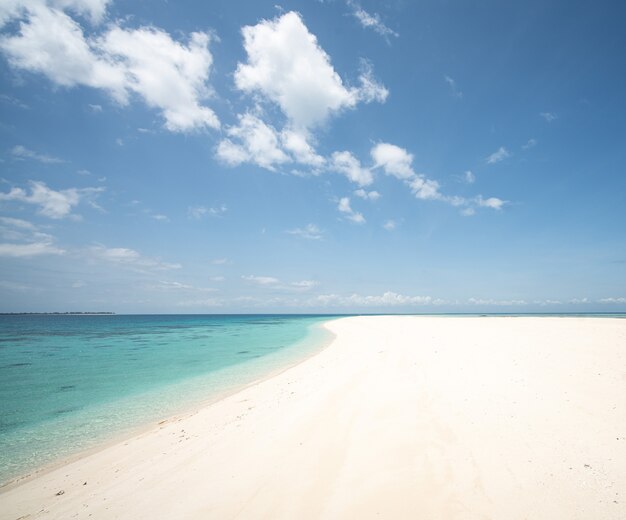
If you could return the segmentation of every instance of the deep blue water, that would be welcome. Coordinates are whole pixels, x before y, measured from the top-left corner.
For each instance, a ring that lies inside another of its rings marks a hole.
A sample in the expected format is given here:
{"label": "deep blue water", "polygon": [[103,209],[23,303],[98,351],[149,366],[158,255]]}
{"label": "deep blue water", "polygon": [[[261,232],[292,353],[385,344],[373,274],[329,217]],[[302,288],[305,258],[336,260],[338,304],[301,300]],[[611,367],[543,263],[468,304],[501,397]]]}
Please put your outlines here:
{"label": "deep blue water", "polygon": [[330,336],[318,326],[330,317],[313,316],[135,315],[12,315],[0,317],[0,482],[90,447],[159,418],[163,418],[240,386],[305,357],[320,347]]}

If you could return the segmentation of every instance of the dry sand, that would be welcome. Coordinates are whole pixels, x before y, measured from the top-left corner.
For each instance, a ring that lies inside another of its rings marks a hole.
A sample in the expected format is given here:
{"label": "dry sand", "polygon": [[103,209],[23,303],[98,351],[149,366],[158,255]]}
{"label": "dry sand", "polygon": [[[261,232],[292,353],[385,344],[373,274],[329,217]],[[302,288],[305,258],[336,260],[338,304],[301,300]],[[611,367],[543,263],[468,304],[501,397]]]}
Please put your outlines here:
{"label": "dry sand", "polygon": [[326,350],[295,367],[192,414],[171,420],[146,433],[83,458],[0,493],[0,518],[228,519],[233,518],[460,519],[620,519],[626,519],[626,320],[585,318],[401,317],[346,317],[326,324],[338,336]]}

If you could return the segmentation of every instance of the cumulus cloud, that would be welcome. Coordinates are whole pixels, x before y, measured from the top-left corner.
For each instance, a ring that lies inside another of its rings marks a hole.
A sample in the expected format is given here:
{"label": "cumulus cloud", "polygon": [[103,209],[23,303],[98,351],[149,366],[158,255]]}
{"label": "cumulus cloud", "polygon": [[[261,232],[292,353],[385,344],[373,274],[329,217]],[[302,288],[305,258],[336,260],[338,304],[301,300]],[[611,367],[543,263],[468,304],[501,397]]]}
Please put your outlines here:
{"label": "cumulus cloud", "polygon": [[302,228],[297,228],[290,230],[286,231],[287,233],[307,239],[314,240],[318,240],[323,238],[323,232],[314,224],[309,224]]}
{"label": "cumulus cloud", "polygon": [[511,154],[508,151],[505,147],[501,146],[498,150],[490,155],[486,159],[487,164],[494,164],[500,162],[505,159],[509,158]]}
{"label": "cumulus cloud", "polygon": [[383,87],[377,84],[366,70],[361,77],[361,87],[347,87],[331,64],[330,58],[318,43],[317,39],[308,29],[297,12],[289,12],[272,20],[264,20],[256,25],[243,27],[244,45],[248,58],[246,63],[239,63],[235,73],[235,85],[242,91],[258,95],[278,105],[287,118],[291,127],[298,130],[310,129],[322,123],[332,114],[348,108],[352,108],[360,101],[384,100]]}
{"label": "cumulus cloud", "polygon": [[359,185],[360,186],[366,186],[372,184],[374,178],[371,170],[362,166],[357,158],[347,151],[343,151],[339,152],[334,152],[331,157],[331,161],[330,168],[346,176],[350,181]]}
{"label": "cumulus cloud", "polygon": [[105,189],[103,188],[72,188],[64,190],[56,191],[50,188],[44,183],[40,181],[29,181],[30,192],[21,188],[14,187],[7,193],[0,193],[0,201],[15,201],[28,203],[38,206],[38,213],[49,218],[56,219],[61,219],[72,215],[72,209],[78,205],[83,200],[89,200]]}
{"label": "cumulus cloud", "polygon": [[349,197],[344,197],[339,200],[338,209],[341,213],[345,214],[346,218],[351,221],[358,224],[362,224],[366,222],[364,216],[359,212],[354,211],[351,206]]}
{"label": "cumulus cloud", "polygon": [[12,148],[11,152],[14,157],[19,160],[28,159],[34,160],[46,164],[55,164],[64,163],[65,161],[56,157],[45,154],[38,153],[34,151],[29,149],[22,145],[17,145]]}
{"label": "cumulus cloud", "polygon": [[413,155],[409,153],[404,149],[395,145],[387,143],[378,143],[371,149],[370,153],[373,160],[375,168],[383,168],[384,172],[401,180],[407,180],[412,178],[416,175],[412,168]]}
{"label": "cumulus cloud", "polygon": [[375,191],[369,191],[369,192],[364,189],[359,189],[354,191],[354,195],[365,200],[369,200],[374,201],[378,200],[380,197],[380,193],[374,190]]}
{"label": "cumulus cloud", "polygon": [[186,44],[174,40],[165,31],[152,27],[126,29],[115,23],[108,26],[104,32],[87,38],[80,24],[66,13],[64,9],[87,13],[96,18],[103,15],[106,2],[67,0],[60,0],[49,4],[36,1],[23,3],[19,10],[5,11],[5,17],[22,16],[17,33],[0,38],[0,47],[13,67],[44,75],[55,84],[66,87],[85,86],[105,91],[120,105],[128,104],[132,94],[137,95],[149,106],[161,112],[168,130],[182,132],[205,128],[219,128],[219,120],[213,111],[201,102],[212,94],[208,81],[213,58],[209,50],[210,37],[207,33],[197,32],[191,33]]}
{"label": "cumulus cloud", "polygon": [[234,166],[246,162],[252,162],[266,169],[274,170],[276,165],[290,161],[290,157],[283,151],[279,140],[279,136],[275,129],[252,114],[239,115],[239,125],[227,128],[227,134],[231,137],[220,141],[217,150],[217,157],[228,165]]}

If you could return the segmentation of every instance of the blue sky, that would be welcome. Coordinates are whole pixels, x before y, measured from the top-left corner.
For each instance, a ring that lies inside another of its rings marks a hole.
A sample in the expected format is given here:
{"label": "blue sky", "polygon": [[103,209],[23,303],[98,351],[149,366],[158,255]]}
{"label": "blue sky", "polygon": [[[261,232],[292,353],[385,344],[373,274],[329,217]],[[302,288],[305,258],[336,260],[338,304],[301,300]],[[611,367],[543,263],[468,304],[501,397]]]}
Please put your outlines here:
{"label": "blue sky", "polygon": [[318,1],[140,2],[96,0],[12,0],[0,6],[0,311],[106,310],[120,312],[522,312],[623,311],[626,307],[626,66],[625,6],[618,2],[564,2]]}

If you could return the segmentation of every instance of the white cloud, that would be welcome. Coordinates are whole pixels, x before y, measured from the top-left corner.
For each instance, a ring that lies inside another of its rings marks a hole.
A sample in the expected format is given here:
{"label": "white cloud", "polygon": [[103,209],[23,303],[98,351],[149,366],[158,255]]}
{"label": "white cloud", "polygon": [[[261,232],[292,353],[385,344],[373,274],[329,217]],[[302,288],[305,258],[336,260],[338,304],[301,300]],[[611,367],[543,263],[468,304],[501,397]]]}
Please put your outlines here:
{"label": "white cloud", "polygon": [[480,195],[475,199],[478,206],[491,208],[496,210],[500,210],[507,202],[495,197],[491,197],[485,199]]}
{"label": "white cloud", "polygon": [[369,191],[369,192],[363,189],[359,189],[354,191],[354,195],[360,198],[367,200],[375,201],[379,199],[380,197],[380,193],[376,191]]}
{"label": "white cloud", "polygon": [[542,112],[541,111],[540,116],[545,119],[545,121],[549,123],[552,122],[558,118],[558,117],[555,113],[549,112]]}
{"label": "white cloud", "polygon": [[107,6],[111,0],[53,0],[48,3],[54,6],[63,9],[68,9],[75,12],[80,15],[87,16],[95,23],[102,21],[106,11]]}
{"label": "white cloud", "polygon": [[352,9],[352,14],[359,22],[363,28],[368,28],[373,30],[377,33],[382,36],[388,41],[390,36],[399,37],[398,33],[386,26],[382,21],[377,13],[371,14],[366,11],[354,0],[348,0],[347,3]]}
{"label": "white cloud", "polygon": [[391,291],[387,291],[381,295],[365,295],[353,294],[349,296],[343,296],[335,294],[319,295],[310,302],[313,304],[318,304],[326,306],[339,306],[343,307],[348,306],[386,306],[415,305],[427,305],[433,302],[431,296],[409,296],[396,293]]}
{"label": "white cloud", "polygon": [[319,285],[319,282],[312,280],[304,280],[300,281],[292,282],[290,285],[294,288],[302,290],[309,290]]}
{"label": "white cloud", "polygon": [[461,212],[460,212],[462,216],[471,216],[475,215],[476,211],[475,208],[471,207],[469,207],[462,209]]}
{"label": "white cloud", "polygon": [[276,278],[267,276],[243,275],[242,279],[249,281],[262,286],[268,286],[278,284],[279,280]]}
{"label": "white cloud", "polygon": [[54,245],[54,237],[46,233],[40,232],[38,227],[30,222],[20,219],[9,217],[0,217],[0,237],[5,240],[10,240],[11,242],[0,243],[0,256],[9,257],[27,257],[43,255],[60,255],[65,253],[65,250],[59,248]]}
{"label": "white cloud", "polygon": [[[13,67],[45,75],[53,82],[64,87],[85,86],[107,91],[121,106],[127,104],[132,93],[139,95],[147,105],[161,111],[168,130],[181,132],[205,128],[219,128],[219,120],[211,109],[200,103],[211,94],[208,80],[213,58],[208,48],[211,39],[207,33],[192,32],[186,45],[173,40],[165,31],[155,28],[124,29],[115,23],[108,26],[104,33],[87,38],[79,24],[62,10],[36,1],[25,4],[26,17],[20,21],[18,33],[0,38],[0,46]],[[66,0],[59,0],[55,5],[94,14],[103,13],[106,2]]]}
{"label": "white cloud", "polygon": [[221,276],[213,276],[208,278],[210,279],[208,280],[215,282],[223,282],[225,279],[225,277]]}
{"label": "white cloud", "polygon": [[455,80],[446,74],[444,77],[444,81],[449,85],[451,92],[451,93],[454,97],[459,98],[459,99],[463,97],[463,93],[459,90]]}
{"label": "white cloud", "polygon": [[30,159],[35,160],[42,163],[49,164],[55,164],[64,163],[65,161],[56,157],[44,154],[38,153],[27,148],[22,145],[17,145],[12,148],[11,152],[14,157],[18,159]]}
{"label": "white cloud", "polygon": [[160,214],[154,214],[150,215],[152,219],[159,221],[168,222],[171,220],[166,215]]}
{"label": "white cloud", "polygon": [[600,303],[616,304],[617,303],[622,304],[626,303],[626,298],[622,297],[616,297],[618,298],[612,297],[608,297],[610,298],[603,298],[597,301]]}
{"label": "white cloud", "polygon": [[194,219],[199,220],[206,216],[215,217],[220,217],[224,215],[227,211],[227,206],[223,204],[215,207],[197,206],[192,206],[188,207],[188,217]]}
{"label": "white cloud", "polygon": [[282,131],[280,136],[282,145],[285,151],[289,152],[293,157],[296,162],[318,168],[322,167],[326,162],[324,158],[317,154],[304,133],[286,129]]}
{"label": "white cloud", "polygon": [[223,306],[223,302],[216,298],[208,298],[204,299],[200,299],[179,301],[176,305],[183,307],[208,307],[210,308]]}
{"label": "white cloud", "polygon": [[37,227],[30,222],[20,219],[9,217],[0,217],[0,224],[13,227],[28,231],[36,231]]}
{"label": "white cloud", "polygon": [[88,199],[105,190],[102,188],[85,188],[81,189],[75,188],[57,191],[50,188],[44,183],[39,181],[30,181],[30,194],[25,190],[21,188],[13,188],[7,193],[0,193],[0,201],[17,201],[32,204],[39,206],[38,212],[44,216],[55,219],[60,219],[70,216],[72,209],[80,203],[82,199]]}
{"label": "white cloud", "polygon": [[230,262],[228,258],[217,258],[211,261],[211,263],[214,265],[225,265],[230,263]]}
{"label": "white cloud", "polygon": [[164,31],[153,28],[144,28],[129,30],[114,26],[100,42],[100,48],[112,58],[118,66],[123,68],[126,81],[125,88],[141,95],[149,106],[160,109],[165,119],[166,129],[173,131],[186,131],[208,127],[219,128],[219,120],[211,109],[200,104],[201,100],[207,98],[211,92],[208,83],[209,74],[212,64],[212,56],[208,48],[210,37],[207,33],[197,32],[191,33],[187,46],[175,41]]}
{"label": "white cloud", "polygon": [[522,145],[522,149],[526,150],[532,148],[537,145],[537,140],[533,138],[532,138],[528,140],[526,144]]}
{"label": "white cloud", "polygon": [[389,90],[375,79],[373,75],[373,68],[370,62],[362,58],[361,63],[361,71],[359,78],[360,88],[356,90],[357,100],[368,104],[375,101],[381,103],[385,102],[389,94]]}
{"label": "white cloud", "polygon": [[[383,87],[375,83],[367,73],[361,75],[362,88],[347,88],[331,64],[330,58],[319,45],[315,36],[309,32],[298,13],[289,12],[272,20],[264,20],[256,25],[243,27],[244,46],[248,56],[247,63],[239,63],[235,75],[235,82],[238,89],[250,93],[258,94],[278,105],[287,118],[290,127],[299,130],[309,129],[324,122],[331,114],[353,107],[360,101],[381,100]],[[372,95],[374,85],[378,85],[378,94]]]}
{"label": "white cloud", "polygon": [[165,281],[161,280],[158,283],[147,286],[148,289],[168,291],[183,291],[190,292],[188,291],[199,292],[213,292],[217,290],[213,288],[200,287],[175,281]]}
{"label": "white cloud", "polygon": [[501,300],[489,299],[473,298],[469,298],[467,302],[473,305],[494,306],[523,306],[529,304],[524,300]]}
{"label": "white cloud", "polygon": [[499,162],[505,159],[510,157],[511,155],[506,148],[501,146],[498,150],[490,155],[486,159],[487,164],[494,164]]}
{"label": "white cloud", "polygon": [[16,258],[37,256],[44,255],[61,255],[65,253],[65,250],[55,247],[49,240],[43,240],[41,241],[23,244],[7,243],[0,243],[0,257],[16,257]]}
{"label": "white cloud", "polygon": [[402,180],[408,180],[416,175],[412,168],[413,155],[409,153],[404,149],[395,145],[387,143],[378,143],[371,149],[370,153],[374,162],[374,168],[382,167],[385,173]]}
{"label": "white cloud", "polygon": [[91,256],[96,259],[110,262],[115,264],[128,266],[134,268],[159,270],[167,270],[180,269],[182,265],[163,262],[161,260],[143,256],[138,251],[128,248],[109,248],[99,245],[90,249]]}
{"label": "white cloud", "polygon": [[397,227],[397,222],[391,219],[389,219],[383,224],[383,228],[387,230],[388,231],[392,231],[396,229]]}
{"label": "white cloud", "polygon": [[99,113],[103,111],[103,109],[101,105],[97,104],[88,104],[88,105],[92,112],[97,113]]}
{"label": "white cloud", "polygon": [[238,165],[244,162],[252,162],[266,169],[274,170],[276,165],[291,161],[290,157],[282,150],[276,130],[254,115],[248,113],[239,116],[239,125],[227,128],[227,133],[231,138],[220,141],[217,150],[217,157],[224,162],[232,166]]}
{"label": "white cloud", "polygon": [[297,228],[287,231],[287,233],[298,236],[302,238],[314,240],[318,240],[323,238],[323,232],[314,224],[309,224],[302,228]]}
{"label": "white cloud", "polygon": [[374,179],[372,172],[367,168],[362,167],[359,161],[349,151],[342,151],[340,152],[335,152],[332,154],[330,167],[340,173],[344,174],[350,181],[362,186],[370,185]]}
{"label": "white cloud", "polygon": [[346,215],[346,218],[353,222],[358,224],[362,224],[366,222],[364,216],[359,212],[354,211],[351,207],[350,200],[347,196],[340,199],[338,206],[338,210]]}
{"label": "white cloud", "polygon": [[[424,200],[444,200],[439,190],[439,183],[434,180],[428,179],[420,175],[407,182],[416,198]],[[453,205],[458,205],[456,202],[462,200],[459,198],[452,198]]]}
{"label": "white cloud", "polygon": [[468,170],[464,173],[464,181],[468,184],[472,184],[475,182],[476,178],[472,171]]}

